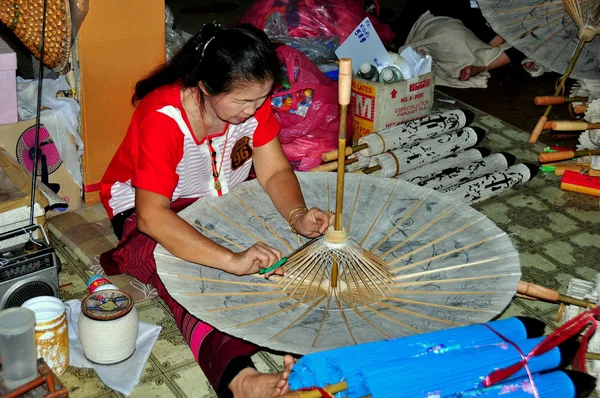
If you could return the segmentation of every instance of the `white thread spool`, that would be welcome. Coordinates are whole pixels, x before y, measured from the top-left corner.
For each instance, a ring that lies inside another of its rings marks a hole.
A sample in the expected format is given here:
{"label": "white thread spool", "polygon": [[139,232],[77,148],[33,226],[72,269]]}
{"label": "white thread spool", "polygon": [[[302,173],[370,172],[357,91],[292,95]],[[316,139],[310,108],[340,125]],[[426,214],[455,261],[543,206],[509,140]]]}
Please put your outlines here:
{"label": "white thread spool", "polygon": [[106,290],[88,295],[82,302],[82,312],[79,319],[79,338],[86,356],[90,361],[101,364],[114,364],[125,360],[131,356],[135,350],[139,324],[138,314],[133,304],[133,300],[129,294],[119,290]]}

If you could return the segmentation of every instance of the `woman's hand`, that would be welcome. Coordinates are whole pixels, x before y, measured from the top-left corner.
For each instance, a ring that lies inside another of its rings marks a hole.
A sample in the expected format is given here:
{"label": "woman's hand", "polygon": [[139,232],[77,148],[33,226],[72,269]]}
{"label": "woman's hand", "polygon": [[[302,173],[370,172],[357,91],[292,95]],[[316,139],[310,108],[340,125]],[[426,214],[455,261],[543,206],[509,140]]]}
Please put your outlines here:
{"label": "woman's hand", "polygon": [[[258,272],[261,268],[267,268],[269,267],[282,258],[281,252],[261,242],[258,242],[242,252],[234,253],[230,265],[231,272],[238,276],[254,274]],[[273,274],[282,275],[284,274],[284,270],[280,267],[273,271],[263,275],[267,278]]]}
{"label": "woman's hand", "polygon": [[298,233],[308,238],[314,238],[323,234],[329,226],[333,225],[335,215],[329,212],[325,212],[317,207],[314,207],[309,210],[302,213],[294,217],[291,224]]}

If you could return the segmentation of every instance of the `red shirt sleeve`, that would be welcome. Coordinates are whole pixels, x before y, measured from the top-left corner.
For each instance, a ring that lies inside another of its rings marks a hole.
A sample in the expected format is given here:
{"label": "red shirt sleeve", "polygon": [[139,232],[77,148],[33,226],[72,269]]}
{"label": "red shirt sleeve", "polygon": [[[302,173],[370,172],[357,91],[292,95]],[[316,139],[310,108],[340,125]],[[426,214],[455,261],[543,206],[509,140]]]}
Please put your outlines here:
{"label": "red shirt sleeve", "polygon": [[275,118],[272,112],[270,96],[268,97],[260,108],[256,112],[254,116],[258,122],[258,126],[253,136],[253,146],[256,147],[262,146],[270,142],[278,135],[280,128],[280,124]]}
{"label": "red shirt sleeve", "polygon": [[138,135],[139,142],[137,162],[135,166],[132,183],[134,187],[150,191],[164,196],[172,200],[173,193],[178,183],[179,179],[176,169],[183,156],[183,134],[174,120],[159,112],[152,112],[142,123],[139,128]]}

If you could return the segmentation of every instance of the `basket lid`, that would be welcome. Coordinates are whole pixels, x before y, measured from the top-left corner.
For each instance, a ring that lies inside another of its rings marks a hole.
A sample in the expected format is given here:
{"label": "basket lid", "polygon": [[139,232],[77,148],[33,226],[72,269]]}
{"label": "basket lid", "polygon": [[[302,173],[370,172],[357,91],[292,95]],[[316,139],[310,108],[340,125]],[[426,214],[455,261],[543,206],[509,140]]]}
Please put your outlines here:
{"label": "basket lid", "polygon": [[[47,0],[47,11],[45,31],[44,54],[44,64],[58,72],[62,71],[69,63],[72,35],[72,24],[69,0]],[[0,6],[0,21],[10,28],[18,39],[39,59],[40,55],[41,37],[44,0],[13,0]]]}
{"label": "basket lid", "polygon": [[131,296],[126,292],[119,290],[105,290],[98,292],[92,293],[82,300],[81,309],[84,314],[89,318],[96,320],[107,321],[117,319],[126,315],[132,310],[134,302]]}

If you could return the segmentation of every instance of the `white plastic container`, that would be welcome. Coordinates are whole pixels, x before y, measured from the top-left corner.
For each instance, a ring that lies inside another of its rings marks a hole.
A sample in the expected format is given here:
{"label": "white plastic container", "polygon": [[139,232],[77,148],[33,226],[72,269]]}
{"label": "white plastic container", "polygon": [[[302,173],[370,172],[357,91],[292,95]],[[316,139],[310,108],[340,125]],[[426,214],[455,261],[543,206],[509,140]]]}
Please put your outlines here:
{"label": "white plastic container", "polygon": [[35,379],[38,375],[34,332],[35,322],[35,314],[28,308],[11,308],[0,311],[0,348],[3,364],[2,368],[4,381],[7,388],[11,390],[15,389]]}
{"label": "white plastic container", "polygon": [[35,328],[35,337],[37,349],[37,358],[43,357],[46,362],[56,375],[60,375],[66,370],[69,365],[69,346],[68,325],[66,308],[63,302],[58,298],[51,296],[40,296],[28,300],[22,304],[22,307],[32,310],[35,314],[36,323]]}

